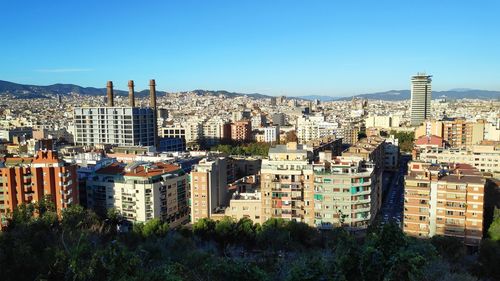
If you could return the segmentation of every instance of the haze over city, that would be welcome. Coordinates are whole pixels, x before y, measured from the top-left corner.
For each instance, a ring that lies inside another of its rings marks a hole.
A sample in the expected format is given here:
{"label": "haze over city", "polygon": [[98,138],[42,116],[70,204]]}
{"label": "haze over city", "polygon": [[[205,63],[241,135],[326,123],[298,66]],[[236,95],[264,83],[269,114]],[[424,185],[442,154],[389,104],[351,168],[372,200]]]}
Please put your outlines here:
{"label": "haze over city", "polygon": [[380,91],[409,89],[408,77],[417,72],[429,72],[436,77],[434,89],[439,91],[460,88],[499,90],[500,39],[498,27],[500,23],[498,1],[466,1],[459,4],[455,1],[246,1],[149,1],[143,4],[132,1],[1,1],[0,6],[3,23],[0,29],[2,35],[0,73],[2,80],[25,84],[43,85],[67,83],[103,88],[106,80],[113,80],[119,89],[125,89],[128,79],[136,79],[137,89],[146,89],[148,78],[157,78],[159,90],[172,92],[199,89],[292,96],[313,94],[331,96],[347,96]]}

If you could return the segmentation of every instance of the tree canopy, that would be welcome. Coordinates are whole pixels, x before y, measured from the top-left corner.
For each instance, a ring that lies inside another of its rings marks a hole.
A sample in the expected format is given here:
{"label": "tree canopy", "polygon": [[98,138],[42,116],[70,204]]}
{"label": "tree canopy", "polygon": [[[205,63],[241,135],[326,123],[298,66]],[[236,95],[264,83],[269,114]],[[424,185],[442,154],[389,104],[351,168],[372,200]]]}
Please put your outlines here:
{"label": "tree canopy", "polygon": [[169,229],[168,224],[156,219],[134,225],[129,232],[117,232],[117,224],[122,221],[117,212],[109,212],[106,217],[100,217],[91,211],[75,206],[65,209],[59,218],[50,206],[29,204],[16,209],[6,230],[0,233],[0,269],[2,280],[219,280],[444,280],[476,280],[480,278],[495,280],[499,275],[497,263],[500,257],[500,247],[498,242],[488,239],[483,244],[477,261],[469,261],[461,243],[451,238],[426,240],[407,237],[395,223],[372,228],[364,238],[353,235],[341,227],[330,231],[319,231],[302,223],[273,218],[260,225],[246,218],[237,221],[228,217],[215,221],[208,219],[201,219],[189,228]]}

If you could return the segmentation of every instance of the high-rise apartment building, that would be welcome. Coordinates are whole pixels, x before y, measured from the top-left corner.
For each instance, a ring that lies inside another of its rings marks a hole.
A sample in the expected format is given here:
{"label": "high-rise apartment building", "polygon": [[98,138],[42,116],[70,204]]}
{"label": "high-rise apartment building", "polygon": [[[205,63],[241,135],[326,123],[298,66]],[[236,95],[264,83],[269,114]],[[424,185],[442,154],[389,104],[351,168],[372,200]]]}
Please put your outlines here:
{"label": "high-rise apartment building", "polygon": [[312,156],[312,151],[305,149],[305,147],[294,142],[291,142],[285,145],[277,145],[269,149],[269,158],[262,161],[261,177],[262,210],[263,222],[273,217],[288,220],[292,220],[306,223],[312,226],[314,225],[314,176],[312,166],[310,163]]}
{"label": "high-rise apartment building", "polygon": [[251,124],[252,130],[254,130],[258,129],[263,126],[266,122],[266,118],[265,117],[262,113],[259,112],[257,113],[252,114],[251,120]]}
{"label": "high-rise apartment building", "polygon": [[484,123],[472,122],[468,122],[464,119],[456,119],[452,121],[447,121],[443,122],[443,140],[453,147],[465,147],[480,143],[484,138]]}
{"label": "high-rise apartment building", "polygon": [[215,213],[220,212],[219,207],[227,205],[229,199],[228,184],[232,179],[232,170],[231,165],[226,157],[205,158],[196,165],[194,165],[190,175],[191,179],[191,221],[194,223],[203,218],[210,218]]}
{"label": "high-rise apartment building", "polygon": [[114,163],[95,171],[87,181],[87,201],[88,207],[102,213],[112,208],[121,213],[126,220],[133,222],[146,222],[152,219],[157,218],[168,223],[170,227],[175,227],[187,222],[189,214],[188,197],[188,177],[180,166],[161,162],[155,163],[133,162],[127,165],[119,163]]}
{"label": "high-rise apartment building", "polygon": [[431,76],[424,73],[419,73],[416,75],[412,76],[411,82],[412,82],[411,94],[410,115],[410,122],[412,126],[417,126],[423,123],[427,119],[431,117],[430,111],[431,109]]}
{"label": "high-rise apartment building", "polygon": [[366,131],[366,127],[363,122],[347,122],[343,124],[342,123],[340,131],[340,135],[343,139],[343,143],[352,145],[356,143],[359,139],[359,134]]}
{"label": "high-rise apartment building", "polygon": [[330,153],[321,152],[319,161],[313,164],[314,174],[314,218],[315,226],[324,229],[329,229],[336,227],[343,226],[353,231],[362,230],[366,229],[376,216],[378,209],[377,204],[372,204],[372,200],[377,198],[377,190],[374,170],[372,162],[366,161],[359,157],[338,157],[332,158]]}
{"label": "high-rise apartment building", "polygon": [[76,165],[72,164],[67,164],[58,158],[56,152],[49,150],[39,150],[34,158],[7,158],[2,162],[0,162],[0,217],[2,225],[6,224],[7,214],[12,212],[19,205],[25,203],[38,202],[45,198],[53,202],[55,207],[58,212],[74,204],[78,204],[79,200],[77,186],[77,180]]}
{"label": "high-rise apartment building", "polygon": [[385,139],[384,145],[385,161],[384,166],[384,170],[398,171],[399,166],[400,151],[399,144],[399,140],[392,135]]}
{"label": "high-rise apartment building", "polygon": [[483,233],[483,221],[484,191],[485,181],[479,171],[470,165],[464,164],[452,164],[446,165],[421,162],[410,162],[408,174],[405,179],[404,210],[404,232],[410,235],[420,237],[431,237],[435,235],[442,235],[460,238],[467,245],[476,246],[480,243]]}
{"label": "high-rise apartment building", "polygon": [[247,120],[243,120],[241,121],[233,122],[231,125],[231,139],[235,141],[247,141],[251,140],[251,131],[252,133],[251,126],[251,122]]}
{"label": "high-rise apartment building", "polygon": [[280,130],[280,129],[279,125],[274,125],[272,126],[266,127],[263,129],[264,133],[264,142],[271,142],[275,143],[279,142]]}
{"label": "high-rise apartment building", "polygon": [[185,135],[186,143],[190,144],[195,143],[197,143],[202,139],[203,135],[203,121],[197,118],[193,118],[189,120],[185,122],[186,123],[181,126],[185,127]]}
{"label": "high-rise apartment building", "polygon": [[87,108],[74,108],[75,131],[76,135],[75,142],[80,145],[94,146],[98,144],[109,144],[121,146],[155,146],[155,127],[156,122],[153,108],[125,107],[89,107]]}
{"label": "high-rise apartment building", "polygon": [[218,143],[222,140],[226,140],[230,139],[230,135],[231,125],[220,117],[213,117],[204,122],[202,126],[203,130],[203,139],[207,145],[213,145]]}
{"label": "high-rise apartment building", "polygon": [[334,135],[338,127],[338,124],[325,121],[325,117],[322,115],[306,115],[298,118],[296,124],[296,128],[297,136],[299,143],[304,143],[325,137]]}
{"label": "high-rise apartment building", "polygon": [[274,113],[272,116],[272,121],[273,125],[285,126],[286,121],[286,117],[284,113]]}
{"label": "high-rise apartment building", "polygon": [[374,190],[376,191],[371,198],[372,203],[378,210],[382,203],[383,173],[385,169],[386,157],[387,155],[385,151],[385,139],[377,136],[372,136],[370,137],[364,138],[359,141],[353,145],[346,151],[342,152],[342,156],[361,157],[363,160],[372,162],[374,166],[374,172],[375,176],[374,181],[375,186]]}

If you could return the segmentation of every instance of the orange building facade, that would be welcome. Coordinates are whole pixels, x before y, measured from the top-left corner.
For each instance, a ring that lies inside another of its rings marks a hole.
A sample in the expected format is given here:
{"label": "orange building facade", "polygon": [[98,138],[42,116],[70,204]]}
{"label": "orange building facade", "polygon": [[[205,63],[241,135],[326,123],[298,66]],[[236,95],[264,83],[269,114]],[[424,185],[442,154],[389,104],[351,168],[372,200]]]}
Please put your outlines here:
{"label": "orange building facade", "polygon": [[10,214],[18,205],[41,201],[44,197],[52,201],[58,213],[73,204],[78,204],[79,199],[78,197],[76,165],[69,165],[58,159],[56,152],[40,150],[34,158],[5,158],[0,161],[0,213],[1,225],[4,227]]}
{"label": "orange building facade", "polygon": [[251,122],[247,120],[241,120],[243,121],[238,121],[231,124],[231,139],[235,141],[247,141],[251,140]]}
{"label": "orange building facade", "polygon": [[483,224],[484,192],[485,180],[479,171],[471,165],[465,164],[459,164],[439,165],[422,162],[409,162],[409,172],[405,179],[404,220],[404,232],[410,235],[420,237],[431,237],[435,235],[440,235],[456,237],[463,240],[466,245],[475,246],[479,245],[483,234]]}

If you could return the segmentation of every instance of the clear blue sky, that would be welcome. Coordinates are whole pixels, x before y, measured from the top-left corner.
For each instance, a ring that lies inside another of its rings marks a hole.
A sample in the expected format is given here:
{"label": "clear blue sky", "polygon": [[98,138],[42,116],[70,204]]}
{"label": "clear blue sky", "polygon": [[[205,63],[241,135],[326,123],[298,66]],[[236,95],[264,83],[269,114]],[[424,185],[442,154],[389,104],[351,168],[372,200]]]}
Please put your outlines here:
{"label": "clear blue sky", "polygon": [[159,1],[92,0],[80,1],[13,1],[1,0],[0,5],[0,80],[41,85],[57,83],[72,83],[84,86],[105,87],[106,80],[113,80],[117,88],[126,89],[127,80],[134,79],[138,88],[146,88],[149,78],[155,78],[160,90],[175,91],[198,89],[225,90],[248,93],[297,95],[314,94],[338,96],[396,89],[409,89],[409,77],[420,70],[434,75],[433,88],[438,91],[453,88],[472,88],[500,90],[500,0],[455,1],[448,0],[420,1],[328,1],[276,0],[250,1],[241,0]]}

